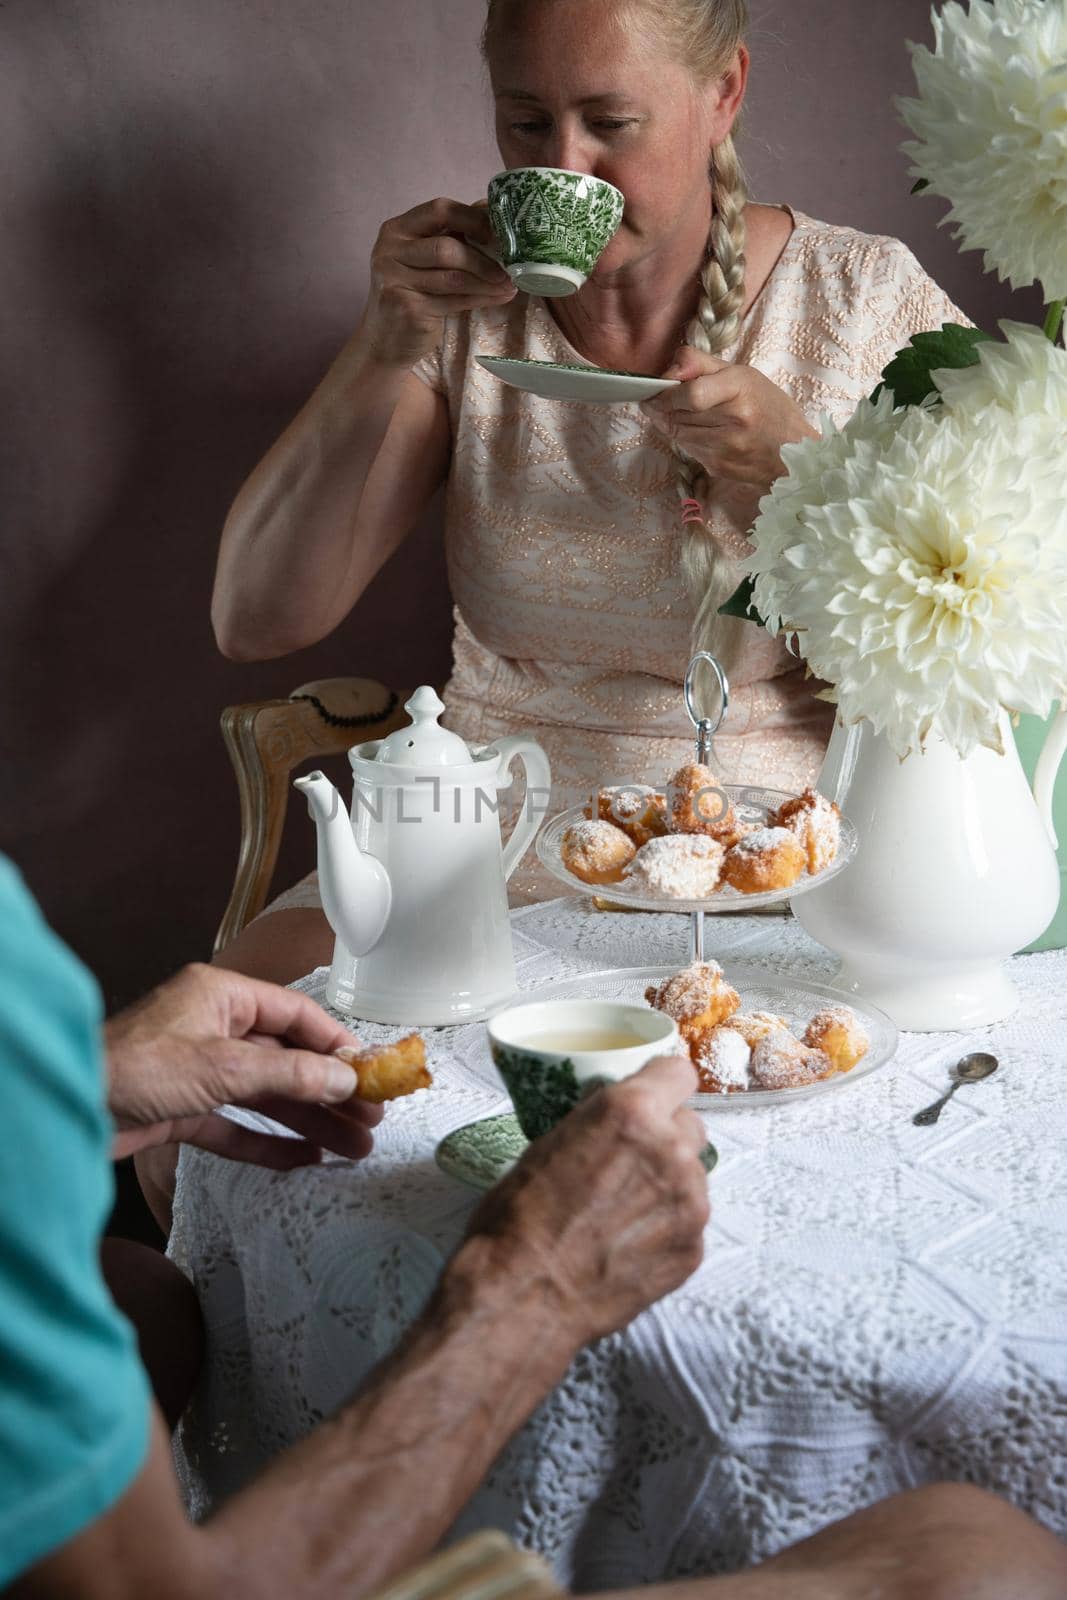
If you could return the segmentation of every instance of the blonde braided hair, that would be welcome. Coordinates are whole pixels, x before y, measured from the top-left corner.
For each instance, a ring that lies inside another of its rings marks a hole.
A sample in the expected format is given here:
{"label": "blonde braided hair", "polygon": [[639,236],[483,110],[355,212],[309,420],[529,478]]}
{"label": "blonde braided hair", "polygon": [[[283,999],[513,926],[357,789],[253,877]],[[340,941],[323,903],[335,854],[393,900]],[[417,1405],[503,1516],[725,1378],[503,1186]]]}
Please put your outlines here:
{"label": "blonde braided hair", "polygon": [[[700,275],[701,297],[697,312],[685,330],[686,344],[714,356],[734,342],[739,335],[745,294],[746,234],[744,207],[748,194],[732,139],[728,137],[714,150],[711,165],[713,212],[706,263]],[[703,508],[711,487],[705,470],[675,444],[681,499],[700,503],[701,509],[686,515],[680,558],[682,578],[696,609],[693,627],[694,649],[710,649],[715,641],[718,608],[737,585],[731,562],[720,549]]]}
{"label": "blonde braided hair", "polygon": [[[685,343],[714,356],[734,342],[739,335],[745,291],[747,186],[731,135],[713,149],[708,169],[712,200],[712,217],[704,265],[700,274],[700,301],[685,331]],[[693,649],[713,649],[721,630],[718,608],[737,585],[731,562],[721,550],[703,509],[712,487],[704,469],[675,444],[679,496],[687,504],[680,556],[681,575],[694,608]],[[697,83],[707,83],[726,72],[744,38],[748,23],[747,0],[623,0],[618,10],[639,9],[651,18],[665,44],[688,68]],[[482,55],[487,55],[491,30],[504,8],[505,0],[488,0],[482,39]]]}

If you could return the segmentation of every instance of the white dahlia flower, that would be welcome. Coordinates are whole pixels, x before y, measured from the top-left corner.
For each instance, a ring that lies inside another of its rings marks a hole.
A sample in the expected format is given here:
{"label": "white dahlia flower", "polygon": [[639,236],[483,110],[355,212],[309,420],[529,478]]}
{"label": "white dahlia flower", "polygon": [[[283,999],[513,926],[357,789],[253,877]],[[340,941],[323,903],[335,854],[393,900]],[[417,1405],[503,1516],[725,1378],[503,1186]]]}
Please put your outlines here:
{"label": "white dahlia flower", "polygon": [[990,406],[1001,406],[1016,417],[1038,414],[1057,420],[1063,432],[1061,467],[1067,475],[1067,350],[1050,342],[1039,329],[1027,324],[1004,321],[999,325],[1004,342],[988,340],[975,345],[979,364],[970,367],[941,369],[931,375],[947,408],[959,418],[973,417]]}
{"label": "white dahlia flower", "polygon": [[843,429],[783,449],[787,473],[762,501],[753,533],[755,553],[746,564],[755,579],[754,602],[773,633],[798,634],[798,649],[847,724],[866,718],[902,757],[935,732],[964,757],[980,744],[1000,750],[999,707],[1045,716],[1067,689],[1067,499],[1063,487],[1063,421],[1036,412],[1012,418],[997,404],[962,418],[940,404],[895,411],[888,392],[875,403],[864,401]]}
{"label": "white dahlia flower", "polygon": [[969,12],[954,0],[932,16],[936,48],[910,45],[919,98],[898,101],[898,109],[916,138],[902,147],[912,160],[911,173],[952,204],[946,218],[964,247],[984,250],[985,266],[1017,289],[1040,281],[1046,302],[1067,298],[1067,0],[970,0]]}

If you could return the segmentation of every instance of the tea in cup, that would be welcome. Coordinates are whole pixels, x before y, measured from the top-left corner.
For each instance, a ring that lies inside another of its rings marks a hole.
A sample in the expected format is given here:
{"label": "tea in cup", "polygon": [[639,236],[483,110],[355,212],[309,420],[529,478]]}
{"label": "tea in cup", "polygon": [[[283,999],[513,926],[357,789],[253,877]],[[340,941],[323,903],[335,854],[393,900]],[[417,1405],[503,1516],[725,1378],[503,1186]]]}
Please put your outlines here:
{"label": "tea in cup", "polygon": [[523,167],[503,172],[491,179],[488,190],[489,215],[499,247],[500,261],[519,288],[531,294],[554,297],[572,294],[581,287],[621,223],[625,196],[610,183],[587,174],[547,167]]}
{"label": "tea in cup", "polygon": [[683,1052],[673,1018],[643,1005],[605,1000],[571,999],[513,1005],[496,1013],[487,1023],[492,1059],[511,1097],[522,1132],[533,1141],[565,1117],[591,1085],[628,1078],[653,1057]]}

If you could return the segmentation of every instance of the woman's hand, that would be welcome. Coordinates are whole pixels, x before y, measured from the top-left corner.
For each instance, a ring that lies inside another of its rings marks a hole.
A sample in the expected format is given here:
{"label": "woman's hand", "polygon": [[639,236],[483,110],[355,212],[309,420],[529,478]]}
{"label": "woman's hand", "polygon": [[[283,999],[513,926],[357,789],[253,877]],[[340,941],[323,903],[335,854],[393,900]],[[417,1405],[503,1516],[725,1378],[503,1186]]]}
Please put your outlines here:
{"label": "woman's hand", "polygon": [[701,465],[712,479],[725,479],[756,486],[765,494],[784,470],[780,452],[784,444],[818,436],[796,403],[768,378],[749,366],[728,364],[685,345],[662,376],[681,380],[678,388],[666,390],[641,405],[652,424]]}
{"label": "woman's hand", "polygon": [[507,302],[518,292],[505,270],[481,251],[495,247],[485,202],[472,206],[439,197],[383,224],[371,257],[371,290],[360,331],[376,361],[408,368],[438,342],[443,318],[466,311]]}
{"label": "woman's hand", "polygon": [[[117,1128],[113,1151],[115,1159],[171,1141],[190,1143],[223,1156],[281,1170],[317,1162],[324,1147],[352,1160],[367,1156],[372,1146],[371,1130],[381,1119],[381,1109],[355,1099],[356,1073],[332,1052],[359,1042],[307,996],[221,968],[193,964],[105,1024],[110,1106]],[[294,1130],[295,1139],[246,1130],[216,1113],[224,1103],[251,1107]]]}

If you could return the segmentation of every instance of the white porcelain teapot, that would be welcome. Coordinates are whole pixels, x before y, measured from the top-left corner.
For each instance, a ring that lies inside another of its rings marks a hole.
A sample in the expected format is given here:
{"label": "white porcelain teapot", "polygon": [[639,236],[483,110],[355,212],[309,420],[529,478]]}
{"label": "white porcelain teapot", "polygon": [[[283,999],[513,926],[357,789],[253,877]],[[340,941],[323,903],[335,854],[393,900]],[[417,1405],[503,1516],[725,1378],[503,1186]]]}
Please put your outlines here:
{"label": "white porcelain teapot", "polygon": [[[550,794],[550,770],[546,754],[531,740],[510,736],[482,749],[469,749],[462,739],[437,724],[445,706],[432,688],[423,685],[405,703],[412,722],[385,738],[349,750],[354,782],[350,812],[324,773],[314,772],[294,782],[305,795],[318,832],[318,870],[323,908],[337,939],[327,990],[327,1001],[338,1010],[366,1020],[422,1025],[458,1023],[483,1018],[514,995],[516,983],[505,883],[531,842]],[[498,794],[510,785],[510,765],[519,756],[526,767],[526,796],[523,812],[505,846],[501,841]]]}

